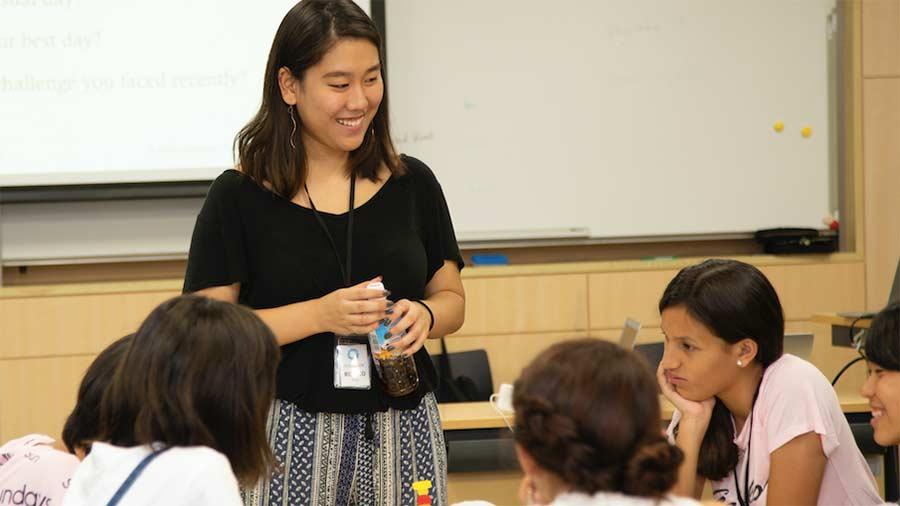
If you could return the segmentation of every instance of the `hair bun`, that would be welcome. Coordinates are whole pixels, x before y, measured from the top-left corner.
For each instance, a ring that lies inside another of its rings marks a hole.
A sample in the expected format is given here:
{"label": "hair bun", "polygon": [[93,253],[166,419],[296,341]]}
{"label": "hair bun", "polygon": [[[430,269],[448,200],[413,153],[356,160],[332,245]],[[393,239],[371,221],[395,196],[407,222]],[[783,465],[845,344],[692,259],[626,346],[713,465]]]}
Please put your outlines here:
{"label": "hair bun", "polygon": [[623,490],[626,494],[649,497],[656,497],[664,495],[677,481],[678,468],[684,457],[681,450],[664,439],[659,440],[643,445],[634,453],[625,466],[623,480]]}

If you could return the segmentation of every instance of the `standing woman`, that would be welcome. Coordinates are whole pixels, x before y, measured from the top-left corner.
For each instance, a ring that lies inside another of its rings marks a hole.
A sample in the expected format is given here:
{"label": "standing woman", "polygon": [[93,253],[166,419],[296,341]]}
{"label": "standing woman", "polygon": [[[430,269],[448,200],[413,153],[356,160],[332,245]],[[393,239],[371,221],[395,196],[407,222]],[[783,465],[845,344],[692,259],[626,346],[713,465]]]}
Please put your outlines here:
{"label": "standing woman", "polygon": [[[255,118],[236,135],[239,169],[226,171],[212,184],[194,229],[184,289],[252,307],[274,332],[282,348],[275,401],[269,419],[270,444],[285,471],[244,494],[247,504],[411,504],[416,501],[411,482],[431,479],[434,504],[446,504],[446,454],[434,390],[438,379],[423,342],[457,331],[464,319],[464,293],[459,273],[463,265],[443,192],[431,169],[415,158],[397,155],[390,136],[379,32],[369,17],[351,0],[303,0],[289,11],[277,30],[267,63],[262,104]],[[358,340],[388,318],[393,325],[392,336],[406,335],[393,344],[394,352],[413,358],[419,384],[407,395],[390,396],[373,370],[371,352]],[[391,292],[366,288],[372,281],[381,281]]]}
{"label": "standing woman", "polygon": [[874,478],[855,441],[832,386],[813,364],[783,352],[784,316],[777,293],[766,277],[755,267],[735,260],[710,260],[682,269],[667,287],[659,303],[666,350],[657,375],[663,393],[677,408],[668,430],[685,456],[673,493],[699,498],[706,479],[711,480],[714,498],[732,505],[799,505],[880,504]]}

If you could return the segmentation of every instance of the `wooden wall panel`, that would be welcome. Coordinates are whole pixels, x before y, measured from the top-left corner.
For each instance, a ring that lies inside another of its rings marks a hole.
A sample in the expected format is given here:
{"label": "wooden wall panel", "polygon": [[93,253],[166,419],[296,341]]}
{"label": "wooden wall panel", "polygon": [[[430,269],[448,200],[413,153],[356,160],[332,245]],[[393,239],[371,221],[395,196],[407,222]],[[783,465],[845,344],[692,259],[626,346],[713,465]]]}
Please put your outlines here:
{"label": "wooden wall panel", "polygon": [[93,355],[80,356],[24,359],[8,359],[0,360],[0,441],[7,441],[13,438],[32,433],[44,433],[58,439],[66,418],[74,405],[77,389],[84,372],[93,359]]}
{"label": "wooden wall panel", "polygon": [[587,329],[587,292],[585,275],[581,274],[566,275],[546,275],[464,279],[467,301],[465,325],[455,335],[490,335],[527,332],[554,332]]}
{"label": "wooden wall panel", "polygon": [[[788,320],[808,320],[812,314],[820,312],[863,310],[865,285],[863,262],[842,263],[821,263],[813,264],[764,266],[760,268],[770,280],[778,292]],[[657,307],[658,301],[668,283],[676,274],[675,270],[597,273],[589,275],[590,324],[592,329],[620,328],[625,317],[637,318],[645,327],[658,327],[660,322]]]}
{"label": "wooden wall panel", "polygon": [[0,300],[0,358],[50,356],[77,354],[96,354],[117,338],[134,331],[153,308],[161,302],[177,294],[173,292],[139,292],[137,293],[107,294],[49,297],[10,298]]}
{"label": "wooden wall panel", "polygon": [[864,264],[860,262],[852,263],[827,263],[792,266],[767,266],[760,268],[775,287],[781,301],[787,320],[807,320],[815,313],[828,312],[862,310],[864,305],[865,280],[864,275]]}
{"label": "wooden wall panel", "polygon": [[676,274],[678,270],[653,270],[651,271],[617,272],[598,273],[589,275],[590,324],[592,329],[621,328],[626,317],[635,318],[647,327],[659,327],[658,301],[668,283]]}
{"label": "wooden wall panel", "polygon": [[[863,86],[864,107],[863,111],[865,176],[865,240],[867,309],[878,310],[887,302],[890,288],[900,255],[900,77],[880,79],[865,79]],[[900,38],[900,24],[895,32]]]}
{"label": "wooden wall panel", "polygon": [[900,77],[900,0],[864,0],[862,6],[862,63],[863,77],[893,76]]}

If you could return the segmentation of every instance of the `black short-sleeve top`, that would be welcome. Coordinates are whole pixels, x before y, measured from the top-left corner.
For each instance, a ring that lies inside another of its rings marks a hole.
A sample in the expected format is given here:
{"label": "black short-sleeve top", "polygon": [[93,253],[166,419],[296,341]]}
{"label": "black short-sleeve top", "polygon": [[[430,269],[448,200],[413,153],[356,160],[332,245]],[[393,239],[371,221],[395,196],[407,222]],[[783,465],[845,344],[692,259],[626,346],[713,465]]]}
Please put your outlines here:
{"label": "black short-sleeve top", "polygon": [[[184,293],[241,282],[238,302],[255,309],[271,308],[318,298],[344,286],[340,266],[326,235],[310,209],[295,204],[267,190],[236,170],[227,170],[212,183],[193,232],[184,286]],[[447,259],[463,267],[448,208],[439,181],[423,162],[408,156],[401,157],[408,170],[404,176],[391,176],[371,199],[354,209],[351,281],[354,285],[381,274],[393,300],[423,298],[426,285]],[[370,390],[335,389],[334,384],[334,335],[326,333],[314,335],[282,347],[282,359],[277,372],[277,396],[311,412],[362,413],[415,407],[423,396],[437,387],[436,371],[424,346],[414,356],[419,376],[419,389],[405,397],[388,397],[375,377]],[[346,258],[348,214],[319,213],[330,232],[342,262]]]}

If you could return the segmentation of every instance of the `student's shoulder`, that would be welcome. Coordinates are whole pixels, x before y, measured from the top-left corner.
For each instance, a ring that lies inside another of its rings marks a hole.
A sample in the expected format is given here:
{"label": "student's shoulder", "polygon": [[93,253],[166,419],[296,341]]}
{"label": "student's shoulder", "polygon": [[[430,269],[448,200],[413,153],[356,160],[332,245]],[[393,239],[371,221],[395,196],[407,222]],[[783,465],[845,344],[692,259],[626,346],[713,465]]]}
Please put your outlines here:
{"label": "student's shoulder", "polygon": [[768,397],[801,397],[814,396],[818,398],[825,396],[829,398],[833,396],[833,389],[829,381],[815,365],[801,358],[789,354],[785,354],[767,368],[764,379]]}
{"label": "student's shoulder", "polygon": [[79,461],[74,455],[54,447],[55,440],[49,436],[41,434],[32,434],[12,440],[0,446],[0,464],[15,458],[29,458],[25,455],[38,456],[38,460],[32,462],[39,462],[42,467],[52,467],[61,471],[68,469],[72,470],[78,465]]}
{"label": "student's shoulder", "polygon": [[168,474],[182,476],[195,481],[203,481],[228,482],[234,479],[230,464],[227,458],[219,452],[210,448],[202,446],[193,446],[189,447],[172,447],[159,456],[160,464],[167,469]]}
{"label": "student's shoulder", "polygon": [[6,443],[0,445],[0,456],[13,454],[24,449],[30,448],[41,445],[52,445],[54,441],[52,437],[42,434],[28,434],[28,435],[7,441]]}
{"label": "student's shoulder", "polygon": [[789,354],[784,354],[767,368],[765,374],[768,378],[770,382],[777,382],[780,387],[787,387],[791,383],[816,383],[827,382],[827,380],[818,368],[810,362],[799,357]]}
{"label": "student's shoulder", "polygon": [[187,467],[192,467],[196,466],[199,468],[204,466],[213,467],[230,467],[228,460],[223,454],[211,448],[203,446],[190,446],[188,447],[173,447],[166,451],[164,455],[168,461],[180,463]]}
{"label": "student's shoulder", "polygon": [[197,504],[214,504],[221,505],[240,504],[239,486],[226,456],[213,449],[206,447],[196,446],[198,447],[177,447],[172,449],[172,459],[178,459],[179,463],[195,485],[191,487],[198,498]]}

